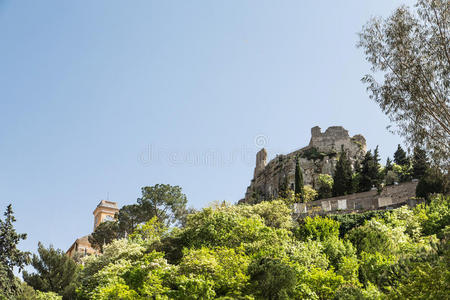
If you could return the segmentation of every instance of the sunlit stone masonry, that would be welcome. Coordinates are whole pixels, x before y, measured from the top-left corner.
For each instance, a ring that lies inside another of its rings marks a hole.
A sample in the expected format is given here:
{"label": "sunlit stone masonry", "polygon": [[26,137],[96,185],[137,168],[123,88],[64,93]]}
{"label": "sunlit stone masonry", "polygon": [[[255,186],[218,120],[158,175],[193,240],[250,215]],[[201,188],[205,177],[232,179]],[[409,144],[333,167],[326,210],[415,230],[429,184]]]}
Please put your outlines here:
{"label": "sunlit stone masonry", "polygon": [[366,152],[366,139],[360,134],[350,137],[348,131],[340,126],[333,126],[328,128],[325,132],[321,132],[320,127],[316,126],[311,129],[311,137],[309,145],[286,155],[278,155],[267,164],[267,152],[264,148],[259,151],[256,156],[256,164],[254,172],[254,176],[246,192],[245,197],[242,201],[248,203],[253,203],[274,198],[278,196],[280,189],[284,186],[294,190],[295,165],[296,159],[298,156],[303,174],[304,184],[313,186],[314,187],[319,174],[326,174],[333,175],[338,157],[343,148],[348,154],[352,164],[358,160],[361,162]]}

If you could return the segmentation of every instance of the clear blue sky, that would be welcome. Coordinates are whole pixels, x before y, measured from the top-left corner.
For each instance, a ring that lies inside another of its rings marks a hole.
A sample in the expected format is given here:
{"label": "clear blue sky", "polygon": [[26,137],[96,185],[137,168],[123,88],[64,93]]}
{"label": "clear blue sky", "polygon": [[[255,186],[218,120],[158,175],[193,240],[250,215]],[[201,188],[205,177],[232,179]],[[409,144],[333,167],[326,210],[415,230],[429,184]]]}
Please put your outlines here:
{"label": "clear blue sky", "polygon": [[66,250],[76,238],[90,233],[93,226],[92,212],[99,201],[107,197],[121,206],[135,202],[142,186],[164,183],[182,186],[191,206],[200,208],[215,200],[237,201],[242,198],[252,177],[257,147],[254,140],[264,143],[270,154],[287,153],[309,143],[310,127],[318,125],[324,129],[332,125],[342,125],[353,134],[362,133],[366,138],[370,149],[380,144],[383,160],[393,153],[400,139],[387,131],[388,120],[370,100],[360,79],[369,69],[361,50],[356,48],[357,33],[371,15],[388,16],[401,1],[378,1],[120,1],[0,0],[0,206],[2,213],[8,203],[12,203],[17,217],[16,230],[28,233],[28,239],[20,244],[22,249],[36,251],[38,241]]}

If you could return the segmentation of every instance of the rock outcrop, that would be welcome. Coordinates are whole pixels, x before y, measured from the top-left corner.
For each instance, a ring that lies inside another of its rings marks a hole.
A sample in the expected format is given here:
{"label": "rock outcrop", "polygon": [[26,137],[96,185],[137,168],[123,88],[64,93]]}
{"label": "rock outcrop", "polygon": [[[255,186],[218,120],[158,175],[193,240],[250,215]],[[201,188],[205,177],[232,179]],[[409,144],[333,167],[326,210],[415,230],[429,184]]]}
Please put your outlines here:
{"label": "rock outcrop", "polygon": [[343,148],[346,151],[352,163],[358,160],[361,161],[366,153],[366,139],[361,135],[357,135],[350,137],[347,130],[340,126],[332,126],[322,133],[320,127],[316,126],[311,129],[311,137],[309,145],[286,155],[278,155],[267,164],[267,152],[264,148],[259,151],[256,156],[256,164],[252,181],[246,192],[244,201],[247,203],[254,203],[278,197],[280,190],[285,189],[294,189],[295,164],[298,157],[303,173],[304,184],[313,186],[314,187],[319,174],[328,174],[332,176],[334,173],[336,162]]}

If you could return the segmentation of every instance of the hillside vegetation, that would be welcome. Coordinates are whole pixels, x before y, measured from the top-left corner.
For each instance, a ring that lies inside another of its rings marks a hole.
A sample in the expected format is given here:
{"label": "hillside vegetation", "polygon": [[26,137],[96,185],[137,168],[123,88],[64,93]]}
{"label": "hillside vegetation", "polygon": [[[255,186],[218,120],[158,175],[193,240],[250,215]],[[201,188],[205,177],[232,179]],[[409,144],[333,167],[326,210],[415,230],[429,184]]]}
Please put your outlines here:
{"label": "hillside vegetation", "polygon": [[308,218],[294,223],[291,218],[291,211],[282,200],[261,203],[254,206],[219,204],[189,215],[184,228],[168,230],[154,218],[143,225],[139,225],[130,237],[115,240],[104,248],[104,255],[87,257],[79,274],[77,299],[283,299],[448,299],[450,294],[450,250],[448,242],[450,235],[450,216],[449,197],[436,196],[428,206],[421,205],[413,209],[404,207],[390,211],[366,214]]}

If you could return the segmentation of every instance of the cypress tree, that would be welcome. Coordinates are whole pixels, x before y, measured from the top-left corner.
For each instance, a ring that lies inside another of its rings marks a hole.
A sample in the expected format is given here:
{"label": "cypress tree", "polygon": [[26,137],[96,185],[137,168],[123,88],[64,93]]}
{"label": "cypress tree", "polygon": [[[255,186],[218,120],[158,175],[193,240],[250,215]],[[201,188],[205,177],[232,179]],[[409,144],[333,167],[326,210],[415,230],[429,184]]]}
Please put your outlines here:
{"label": "cypress tree", "polygon": [[427,155],[425,151],[417,145],[414,149],[412,161],[413,171],[413,176],[414,178],[419,179],[424,175],[426,171],[429,167],[429,163],[427,159]]}
{"label": "cypress tree", "polygon": [[282,198],[286,198],[288,195],[288,189],[289,189],[288,185],[287,176],[284,174],[282,178],[280,180],[278,184],[278,196]]}
{"label": "cypress tree", "polygon": [[295,194],[301,196],[299,197],[303,197],[304,185],[303,178],[303,174],[300,166],[300,162],[298,158],[298,156],[296,160],[295,175]]}
{"label": "cypress tree", "polygon": [[380,162],[379,154],[378,145],[377,145],[374,151],[373,160],[377,167],[379,167],[379,160]]}
{"label": "cypress tree", "polygon": [[352,192],[352,173],[351,164],[344,149],[343,148],[338,160],[333,178],[334,182],[333,189],[333,196],[339,196],[349,194]]}
{"label": "cypress tree", "polygon": [[391,159],[388,157],[386,161],[385,170],[386,175],[388,171],[392,171],[393,169],[393,167]]}
{"label": "cypress tree", "polygon": [[352,193],[355,193],[359,191],[359,184],[361,176],[361,163],[358,159],[357,161],[355,161],[353,168],[354,172],[352,175]]}
{"label": "cypress tree", "polygon": [[400,145],[399,143],[398,146],[398,147],[394,154],[394,162],[399,165],[404,166],[408,164],[409,163],[408,160],[406,153]]}
{"label": "cypress tree", "polygon": [[380,161],[379,154],[379,149],[378,145],[377,145],[374,151],[373,159],[373,163],[371,171],[372,179],[372,184],[376,186],[377,187],[379,187],[381,183],[384,179],[384,173],[380,172],[380,168],[381,166],[379,162]]}
{"label": "cypress tree", "polygon": [[367,151],[362,163],[362,166],[360,176],[359,188],[359,192],[363,192],[368,191],[372,188],[374,176],[374,170],[376,165],[374,159],[374,158],[371,153],[371,151]]}

